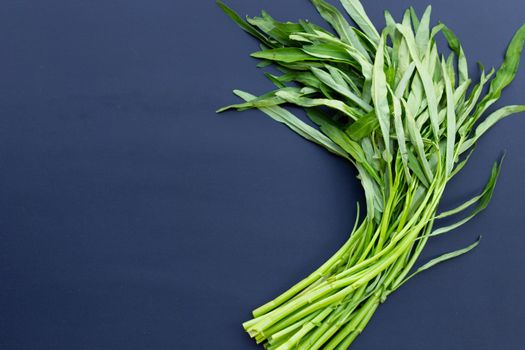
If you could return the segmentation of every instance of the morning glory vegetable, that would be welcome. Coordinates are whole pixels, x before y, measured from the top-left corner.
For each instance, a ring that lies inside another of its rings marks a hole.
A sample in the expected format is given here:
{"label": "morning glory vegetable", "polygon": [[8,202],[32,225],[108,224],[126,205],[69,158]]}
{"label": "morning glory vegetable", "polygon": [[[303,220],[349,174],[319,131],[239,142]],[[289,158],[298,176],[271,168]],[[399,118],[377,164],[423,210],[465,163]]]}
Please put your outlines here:
{"label": "morning glory vegetable", "polygon": [[[480,64],[480,80],[469,76],[469,69],[464,50],[454,32],[442,23],[430,27],[431,6],[419,17],[411,7],[397,23],[389,12],[385,12],[385,27],[379,31],[370,20],[359,0],[339,0],[355,25],[351,24],[337,8],[323,0],[310,0],[333,31],[329,31],[308,21],[279,22],[266,13],[244,20],[222,2],[217,2],[222,10],[245,31],[260,41],[261,49],[251,55],[261,60],[260,68],[273,64],[281,74],[264,74],[277,88],[261,96],[238,90],[234,91],[243,101],[219,110],[256,108],[308,140],[314,142],[354,165],[363,188],[366,204],[366,217],[357,220],[348,240],[333,256],[315,271],[279,296],[254,310],[252,319],[242,325],[249,335],[268,349],[347,349],[364,329],[378,307],[392,293],[418,273],[468,252],[478,245],[479,240],[464,248],[443,255],[417,267],[418,258],[431,237],[449,232],[470,220],[487,206],[492,196],[501,167],[501,161],[494,163],[487,183],[481,193],[456,208],[439,213],[438,206],[448,183],[465,165],[479,138],[500,120],[510,115],[525,111],[525,105],[510,105],[487,113],[515,77],[525,40],[525,25],[519,28],[509,45],[500,69],[486,72]],[[306,123],[284,108],[290,105],[302,107],[313,123]],[[450,49],[446,57],[435,43],[437,35],[443,35]],[[462,213],[458,222],[443,226],[439,220]]]}

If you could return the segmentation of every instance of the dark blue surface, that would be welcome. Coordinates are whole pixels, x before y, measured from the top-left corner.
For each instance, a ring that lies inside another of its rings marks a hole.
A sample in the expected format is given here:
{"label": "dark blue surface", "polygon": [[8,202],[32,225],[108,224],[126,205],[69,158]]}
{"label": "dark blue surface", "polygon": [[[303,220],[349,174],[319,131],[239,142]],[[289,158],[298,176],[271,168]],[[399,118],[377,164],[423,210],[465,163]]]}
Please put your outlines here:
{"label": "dark blue surface", "polygon": [[[2,0],[0,12],[0,348],[8,350],[73,349],[258,349],[239,327],[251,309],[282,291],[326,259],[345,239],[355,220],[355,202],[362,197],[352,166],[301,139],[257,111],[215,116],[215,108],[235,101],[233,87],[260,94],[271,87],[248,54],[257,49],[256,43],[227,19],[211,1]],[[493,162],[504,148],[507,155],[495,195],[488,210],[458,231],[432,241],[423,257],[467,245],[483,233],[482,243],[472,254],[438,267],[407,284],[381,307],[353,349],[415,350],[522,349],[525,318],[524,232],[525,192],[525,114],[497,125],[480,143],[467,169],[450,184],[445,204],[454,204],[480,190]],[[525,3],[521,0],[435,0],[433,20],[442,20],[457,32],[471,62],[479,60],[487,66],[499,65],[506,44],[525,18]],[[229,4],[240,12],[255,15],[263,8],[279,19],[319,18],[307,0],[229,0]],[[421,13],[420,1],[365,1],[373,22],[383,25],[382,9],[389,8],[398,19],[403,9],[414,2]],[[523,67],[499,104],[525,103],[525,71]]]}

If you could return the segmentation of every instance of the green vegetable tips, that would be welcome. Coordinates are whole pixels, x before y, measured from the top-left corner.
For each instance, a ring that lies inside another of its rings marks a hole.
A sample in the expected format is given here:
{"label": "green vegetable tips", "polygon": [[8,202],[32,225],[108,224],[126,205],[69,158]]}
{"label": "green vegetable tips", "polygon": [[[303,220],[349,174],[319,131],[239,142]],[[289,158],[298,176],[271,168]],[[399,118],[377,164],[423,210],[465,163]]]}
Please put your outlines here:
{"label": "green vegetable tips", "polygon": [[[486,207],[491,199],[501,167],[501,161],[494,165],[486,186],[481,193],[458,207],[442,213],[436,213],[448,181],[464,167],[479,138],[500,120],[510,115],[525,111],[525,105],[505,106],[486,115],[489,108],[500,98],[502,91],[515,77],[525,40],[525,25],[518,30],[509,45],[502,66],[496,71],[485,72],[482,66],[479,81],[473,82],[464,50],[455,34],[442,23],[430,27],[431,6],[419,18],[413,8],[407,9],[399,23],[386,11],[384,29],[379,31],[370,20],[359,0],[340,0],[343,7],[356,26],[351,25],[337,8],[323,0],[310,0],[323,18],[332,28],[333,33],[308,21],[279,22],[263,11],[260,17],[243,19],[219,0],[218,5],[237,24],[261,43],[261,50],[251,54],[262,61],[260,66],[275,65],[281,75],[264,74],[277,88],[259,97],[238,90],[234,92],[244,101],[218,110],[256,108],[300,135],[350,162],[356,167],[365,195],[367,217],[356,223],[347,242],[322,266],[280,296],[253,311],[253,318],[242,325],[249,335],[268,349],[347,349],[366,326],[379,304],[414,275],[437,264],[464,254],[476,246],[480,240],[467,247],[441,256],[414,269],[419,256],[430,238],[450,231],[466,223]],[[306,123],[284,108],[287,104],[302,107],[315,126]],[[460,221],[437,229],[439,219],[470,210]],[[450,47],[450,54],[446,57],[441,54],[435,38],[441,33]]]}

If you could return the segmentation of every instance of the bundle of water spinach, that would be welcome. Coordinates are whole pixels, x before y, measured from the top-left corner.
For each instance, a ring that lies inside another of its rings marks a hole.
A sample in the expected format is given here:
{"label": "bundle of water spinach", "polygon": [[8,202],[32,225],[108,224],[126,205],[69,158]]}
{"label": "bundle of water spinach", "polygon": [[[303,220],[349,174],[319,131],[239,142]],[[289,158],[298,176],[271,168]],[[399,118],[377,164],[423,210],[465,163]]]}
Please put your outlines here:
{"label": "bundle of water spinach", "polygon": [[[486,207],[491,198],[500,169],[500,162],[495,163],[486,186],[480,194],[454,209],[439,214],[437,209],[448,181],[464,167],[478,139],[499,120],[515,113],[525,111],[525,105],[512,105],[498,109],[487,115],[486,111],[499,99],[502,91],[515,77],[525,39],[525,25],[518,30],[509,45],[502,66],[496,71],[485,72],[480,64],[480,80],[473,84],[463,48],[454,33],[442,23],[430,28],[430,6],[419,19],[411,7],[399,22],[385,11],[386,26],[381,32],[375,28],[358,0],[340,0],[355,26],[351,25],[337,8],[323,0],[310,0],[323,18],[333,29],[333,33],[308,21],[278,22],[265,12],[259,17],[243,19],[220,1],[218,6],[245,31],[259,40],[262,49],[251,56],[261,59],[261,67],[274,64],[282,75],[264,74],[275,84],[276,89],[258,97],[242,91],[234,91],[244,102],[219,110],[256,108],[300,135],[348,161],[356,167],[366,198],[366,217],[357,222],[348,240],[328,261],[307,277],[273,300],[253,311],[254,318],[242,324],[249,335],[268,349],[347,349],[368,323],[380,303],[414,275],[435,265],[470,251],[480,240],[467,247],[441,256],[419,267],[413,267],[429,238],[451,231],[469,220]],[[283,105],[302,106],[317,129],[305,123],[285,109]],[[443,35],[450,49],[448,57],[441,56],[435,41],[436,35]],[[451,225],[436,228],[438,220],[462,213],[461,220]]]}

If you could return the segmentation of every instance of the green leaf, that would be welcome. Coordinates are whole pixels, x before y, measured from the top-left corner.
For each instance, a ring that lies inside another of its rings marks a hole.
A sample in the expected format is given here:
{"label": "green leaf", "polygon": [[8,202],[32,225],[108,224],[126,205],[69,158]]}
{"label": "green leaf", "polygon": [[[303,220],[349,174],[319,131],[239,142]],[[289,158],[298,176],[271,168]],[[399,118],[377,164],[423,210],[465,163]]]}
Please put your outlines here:
{"label": "green leaf", "polygon": [[445,28],[444,24],[440,23],[437,24],[437,25],[432,28],[430,35],[430,44],[435,47],[437,48],[434,40],[435,36]]}
{"label": "green leaf", "polygon": [[236,109],[241,111],[252,108],[260,108],[269,107],[281,104],[286,102],[285,100],[277,96],[276,97],[276,92],[280,90],[275,90],[255,98],[243,103],[230,105],[223,107],[216,111],[217,113],[221,113],[230,109]]}
{"label": "green leaf", "polygon": [[491,173],[491,177],[480,194],[463,203],[457,207],[453,209],[443,212],[436,216],[435,219],[440,219],[448,217],[459,213],[467,209],[473,205],[477,203],[494,190],[495,186],[495,179],[492,178],[499,175]]}
{"label": "green leaf", "polygon": [[400,286],[413,277],[421,272],[427,270],[436,265],[441,263],[455,258],[465,254],[469,252],[476,247],[477,247],[481,239],[481,235],[477,241],[470,245],[466,247],[452,252],[446,253],[438,257],[431,260],[425,264],[420,267],[413,273],[399,284],[398,287]]}
{"label": "green leaf", "polygon": [[398,97],[397,98],[390,88],[389,91],[393,102],[394,120],[395,132],[400,154],[407,179],[410,183],[411,178],[408,165],[408,153],[406,145],[406,139],[402,119],[402,112],[401,103]]}
{"label": "green leaf", "polygon": [[403,76],[396,87],[395,94],[398,98],[402,98],[403,97],[408,84],[414,73],[416,66],[415,67],[415,62],[411,62],[407,69],[406,70]]}
{"label": "green leaf", "polygon": [[365,195],[365,197],[367,208],[368,217],[370,221],[378,217],[382,208],[378,207],[376,202],[380,201],[381,195],[380,191],[378,188],[377,184],[373,179],[364,169],[362,165],[357,164],[356,167],[358,171],[359,177],[358,177],[361,181]]}
{"label": "green leaf", "polygon": [[415,32],[416,31],[417,31],[420,23],[416,13],[414,7],[411,6],[409,9],[409,12],[412,23]]}
{"label": "green leaf", "polygon": [[305,33],[314,34],[317,32],[322,32],[326,34],[331,35],[331,33],[330,33],[323,28],[317,25],[307,21],[303,20],[299,20],[298,23],[302,26],[303,30]]}
{"label": "green leaf", "polygon": [[337,8],[329,4],[323,0],[311,0],[311,1],[325,21],[327,21],[334,29],[344,42],[351,45],[357,49],[364,57],[370,60],[369,56],[366,50],[363,46],[358,38],[348,23],[344,18]]}
{"label": "green leaf", "polygon": [[467,90],[471,83],[471,82],[470,78],[460,84],[456,90],[454,92],[454,102],[456,106],[460,106],[464,101]]}
{"label": "green leaf", "polygon": [[[492,168],[490,178],[477,202],[478,203],[474,210],[466,217],[453,224],[443,227],[437,229],[432,232],[429,236],[435,236],[440,235],[455,229],[461,226],[469,221],[487,207],[492,197],[497,180],[501,169],[502,160],[494,164]],[[441,218],[452,214],[448,212],[444,212],[446,213],[441,214]],[[456,212],[457,208],[452,210],[452,212]],[[465,206],[465,203],[459,207]]]}
{"label": "green leaf", "polygon": [[321,43],[319,44],[310,45],[302,47],[304,52],[311,56],[328,60],[346,62],[350,64],[355,65],[355,61],[353,58],[343,47],[328,43]]}
{"label": "green leaf", "polygon": [[434,87],[432,80],[427,71],[423,66],[420,61],[414,37],[412,31],[408,27],[398,24],[397,27],[404,37],[408,45],[409,51],[416,66],[417,71],[421,79],[427,100],[429,115],[433,132],[436,139],[439,139],[440,134],[439,129],[438,104]]}
{"label": "green leaf", "polygon": [[323,70],[313,67],[312,72],[320,81],[328,86],[342,95],[346,97],[355,103],[361,108],[367,112],[373,109],[369,104],[364,101],[359,97],[352,92],[342,77],[336,75],[335,77],[331,74]]}
{"label": "green leaf", "polygon": [[264,73],[264,74],[266,78],[268,78],[276,87],[280,88],[284,88],[286,87],[285,84],[278,79],[280,78],[267,72]]}
{"label": "green leaf", "polygon": [[266,46],[271,47],[275,46],[275,44],[269,41],[270,40],[251,25],[245,21],[234,11],[221,1],[217,0],[216,2],[223,12],[227,15],[242,29],[260,41]]}
{"label": "green leaf", "polygon": [[458,162],[450,176],[452,177],[454,176],[461,171],[468,162],[469,161],[472,154],[473,154],[474,149],[473,147],[464,159]]}
{"label": "green leaf", "polygon": [[429,5],[426,9],[422,17],[416,33],[415,39],[417,47],[421,56],[421,58],[426,51],[430,41],[430,18],[432,7]]}
{"label": "green leaf", "polygon": [[[258,108],[263,112],[276,121],[284,124],[298,134],[306,139],[322,146],[331,152],[344,158],[348,158],[346,153],[340,147],[327,137],[317,130],[305,123],[288,111],[278,106],[263,108]],[[257,97],[245,92],[238,90],[234,93],[246,101],[254,100]]]}
{"label": "green leaf", "polygon": [[446,98],[447,107],[446,108],[446,153],[445,169],[447,174],[451,173],[453,169],[455,160],[455,145],[456,125],[456,121],[455,106],[453,92],[451,82],[446,71],[447,71],[447,67],[445,61],[443,60],[441,65],[445,84]]}
{"label": "green leaf", "polygon": [[482,136],[485,132],[497,123],[497,122],[506,117],[514,114],[524,112],[525,110],[525,105],[511,105],[502,108],[496,111],[491,114],[482,122],[478,125],[475,131],[475,140]]}
{"label": "green leaf", "polygon": [[429,49],[425,56],[423,64],[427,67],[429,74],[435,83],[441,79],[441,73],[439,68],[440,66],[439,54],[437,48],[437,46],[434,42],[431,47],[429,45]]}
{"label": "green leaf", "polygon": [[410,55],[409,51],[408,46],[405,39],[399,34],[400,38],[394,49],[395,50],[394,54],[398,57],[396,59],[397,65],[395,82],[399,85],[400,80],[406,75],[406,71],[408,70],[411,63]]}
{"label": "green leaf", "polygon": [[[482,71],[481,76],[479,83],[474,86],[467,101],[466,101],[465,106],[461,111],[458,116],[459,117],[457,123],[458,126],[463,126],[466,120],[468,120],[470,113],[474,110],[485,85],[490,79],[495,71],[493,69],[487,76],[481,66]],[[466,134],[469,130],[465,130],[464,126],[459,132],[467,131],[462,134]]]}
{"label": "green leaf", "polygon": [[364,162],[365,158],[364,153],[360,145],[354,141],[353,141],[340,129],[331,122],[328,121],[320,114],[316,111],[311,109],[308,112],[308,116],[318,125],[319,125],[322,132],[326,134],[329,138],[343,149],[349,154],[358,162]]}
{"label": "green leaf", "polygon": [[387,32],[387,36],[390,37],[392,45],[392,50],[390,54],[392,61],[392,66],[397,67],[398,65],[398,57],[397,52],[400,42],[400,37],[399,33],[395,29],[396,23],[394,19],[389,11],[385,10],[384,15],[386,24],[385,31]]}
{"label": "green leaf", "polygon": [[360,69],[365,79],[370,79],[372,66],[367,58],[366,58],[357,50],[352,46],[341,41],[323,32],[316,31],[314,34],[304,33],[294,35],[293,37],[301,37],[301,40],[306,41],[313,44],[308,46],[304,46],[303,50],[316,57],[322,58],[336,62],[341,62],[346,63],[357,69]]}
{"label": "green leaf", "polygon": [[325,117],[323,113],[316,109],[308,109],[307,114],[310,119],[319,126],[322,132],[326,135],[336,144],[349,154],[353,160],[369,174],[376,182],[380,182],[380,178],[371,166],[367,160],[366,155],[362,147],[356,142],[349,138],[347,134],[332,122]]}
{"label": "green leaf", "polygon": [[[431,170],[424,148],[423,140],[420,133],[419,129],[416,124],[414,118],[411,113],[405,101],[402,98],[401,100],[404,106],[407,124],[407,127],[410,138],[415,149],[418,154],[417,163],[420,163],[428,183],[432,182],[434,176]],[[409,163],[410,161],[410,155],[409,153]]]}
{"label": "green leaf", "polygon": [[377,45],[380,40],[380,36],[375,27],[367,15],[360,1],[358,0],[340,0],[343,6],[349,15],[362,31],[367,35],[369,39]]}
{"label": "green leaf", "polygon": [[266,60],[262,60],[256,65],[258,69],[259,68],[264,68],[269,66],[273,64],[274,62]]}
{"label": "green leaf", "polygon": [[426,102],[424,99],[424,91],[422,82],[419,74],[413,77],[411,86],[410,86],[407,103],[410,109],[411,113],[415,116],[419,115],[420,111],[426,107]]}
{"label": "green leaf", "polygon": [[388,94],[386,78],[384,71],[384,51],[385,39],[382,35],[378,48],[374,63],[373,69],[372,92],[372,99],[374,103],[375,113],[379,121],[379,123],[382,133],[385,146],[387,162],[391,161],[390,144],[390,113],[387,94]]}
{"label": "green leaf", "polygon": [[[325,65],[325,67],[329,72],[337,83],[343,84],[346,83],[349,88],[356,94],[360,94],[360,90],[357,85],[362,81],[362,77],[358,77],[350,72],[344,72],[339,69],[334,67],[330,65]],[[366,103],[366,101],[362,100]],[[348,75],[351,74],[351,76]]]}
{"label": "green leaf", "polygon": [[408,166],[412,172],[419,180],[424,186],[428,188],[430,186],[427,177],[425,173],[421,167],[420,162],[415,154],[409,149],[407,149]]}
{"label": "green leaf", "polygon": [[454,52],[452,52],[447,59],[446,64],[446,70],[441,74],[446,74],[451,83],[451,86],[454,87],[455,85],[456,78],[455,71],[454,62],[455,56]]}
{"label": "green leaf", "polygon": [[296,48],[288,47],[286,48],[279,48],[264,50],[252,53],[251,56],[255,58],[263,59],[273,61],[278,61],[286,63],[291,63],[305,61],[315,61],[319,59],[304,52],[301,48]]}
{"label": "green leaf", "polygon": [[490,86],[489,95],[495,95],[500,93],[514,79],[519,65],[521,53],[525,42],[525,25],[523,25],[516,33],[512,39],[508,47],[503,64],[498,70],[496,75]]}
{"label": "green leaf", "polygon": [[310,71],[291,71],[284,74],[277,78],[281,83],[292,82],[294,81],[313,88],[319,89],[322,84]]}
{"label": "green leaf", "polygon": [[304,61],[288,63],[276,61],[278,65],[277,69],[278,68],[285,68],[291,71],[310,71],[311,67],[318,67],[320,68],[324,66],[324,63],[319,61]]}
{"label": "green leaf", "polygon": [[409,216],[414,215],[414,214],[420,206],[423,201],[424,200],[427,193],[427,189],[430,186],[426,186],[427,188],[421,185],[417,184],[415,190],[411,199],[411,202],[409,206],[409,211],[408,209]]}
{"label": "green leaf", "polygon": [[[286,100],[278,96],[278,92],[287,92],[299,95],[300,96],[311,94],[317,91],[316,90],[308,87],[301,88],[293,87],[283,87],[283,88],[269,92],[251,100],[240,104],[236,104],[224,107],[216,111],[220,113],[230,109],[236,109],[240,111],[249,109],[254,108],[263,108],[270,107],[282,104],[286,102]],[[238,90],[233,90],[236,95]]]}
{"label": "green leaf", "polygon": [[262,17],[247,18],[248,23],[259,28],[263,32],[278,42],[283,45],[290,46],[296,46],[293,40],[290,40],[290,35],[293,33],[302,31],[302,26],[296,23],[289,23],[291,22],[283,23],[279,22],[273,19],[269,14],[262,10]]}
{"label": "green leaf", "polygon": [[497,71],[496,75],[490,85],[489,92],[477,107],[474,116],[475,121],[486,109],[500,98],[502,90],[512,82],[515,77],[519,64],[522,50],[525,43],[525,25],[524,25],[518,29],[518,30],[513,37],[507,49],[504,61],[503,63]]}
{"label": "green leaf", "polygon": [[361,117],[356,121],[349,126],[346,130],[347,135],[352,139],[356,141],[360,141],[364,137],[368,136],[379,127],[379,122],[376,116],[374,110]]}
{"label": "green leaf", "polygon": [[290,103],[300,106],[309,108],[314,107],[325,106],[342,112],[349,117],[355,120],[357,120],[359,117],[354,110],[343,102],[338,100],[329,99],[321,98],[308,98],[303,96],[295,91],[287,90],[281,90],[276,92],[276,96],[281,98]]}
{"label": "green leaf", "polygon": [[460,148],[460,154],[466,150],[476,143],[479,138],[484,134],[499,121],[504,118],[513,114],[520,113],[525,111],[525,105],[511,105],[499,109],[491,114],[476,127],[474,136],[466,141]]}
{"label": "green leaf", "polygon": [[454,32],[447,27],[443,25],[443,34],[448,43],[448,44],[451,49],[458,57],[458,66],[459,80],[459,84],[461,84],[468,80],[469,80],[468,71],[468,64],[462,47],[457,37]]}
{"label": "green leaf", "polygon": [[[387,27],[395,27],[396,22],[392,15],[388,10],[384,10],[384,15],[386,26]],[[396,34],[392,32],[389,32],[389,35],[392,37],[393,34]]]}

